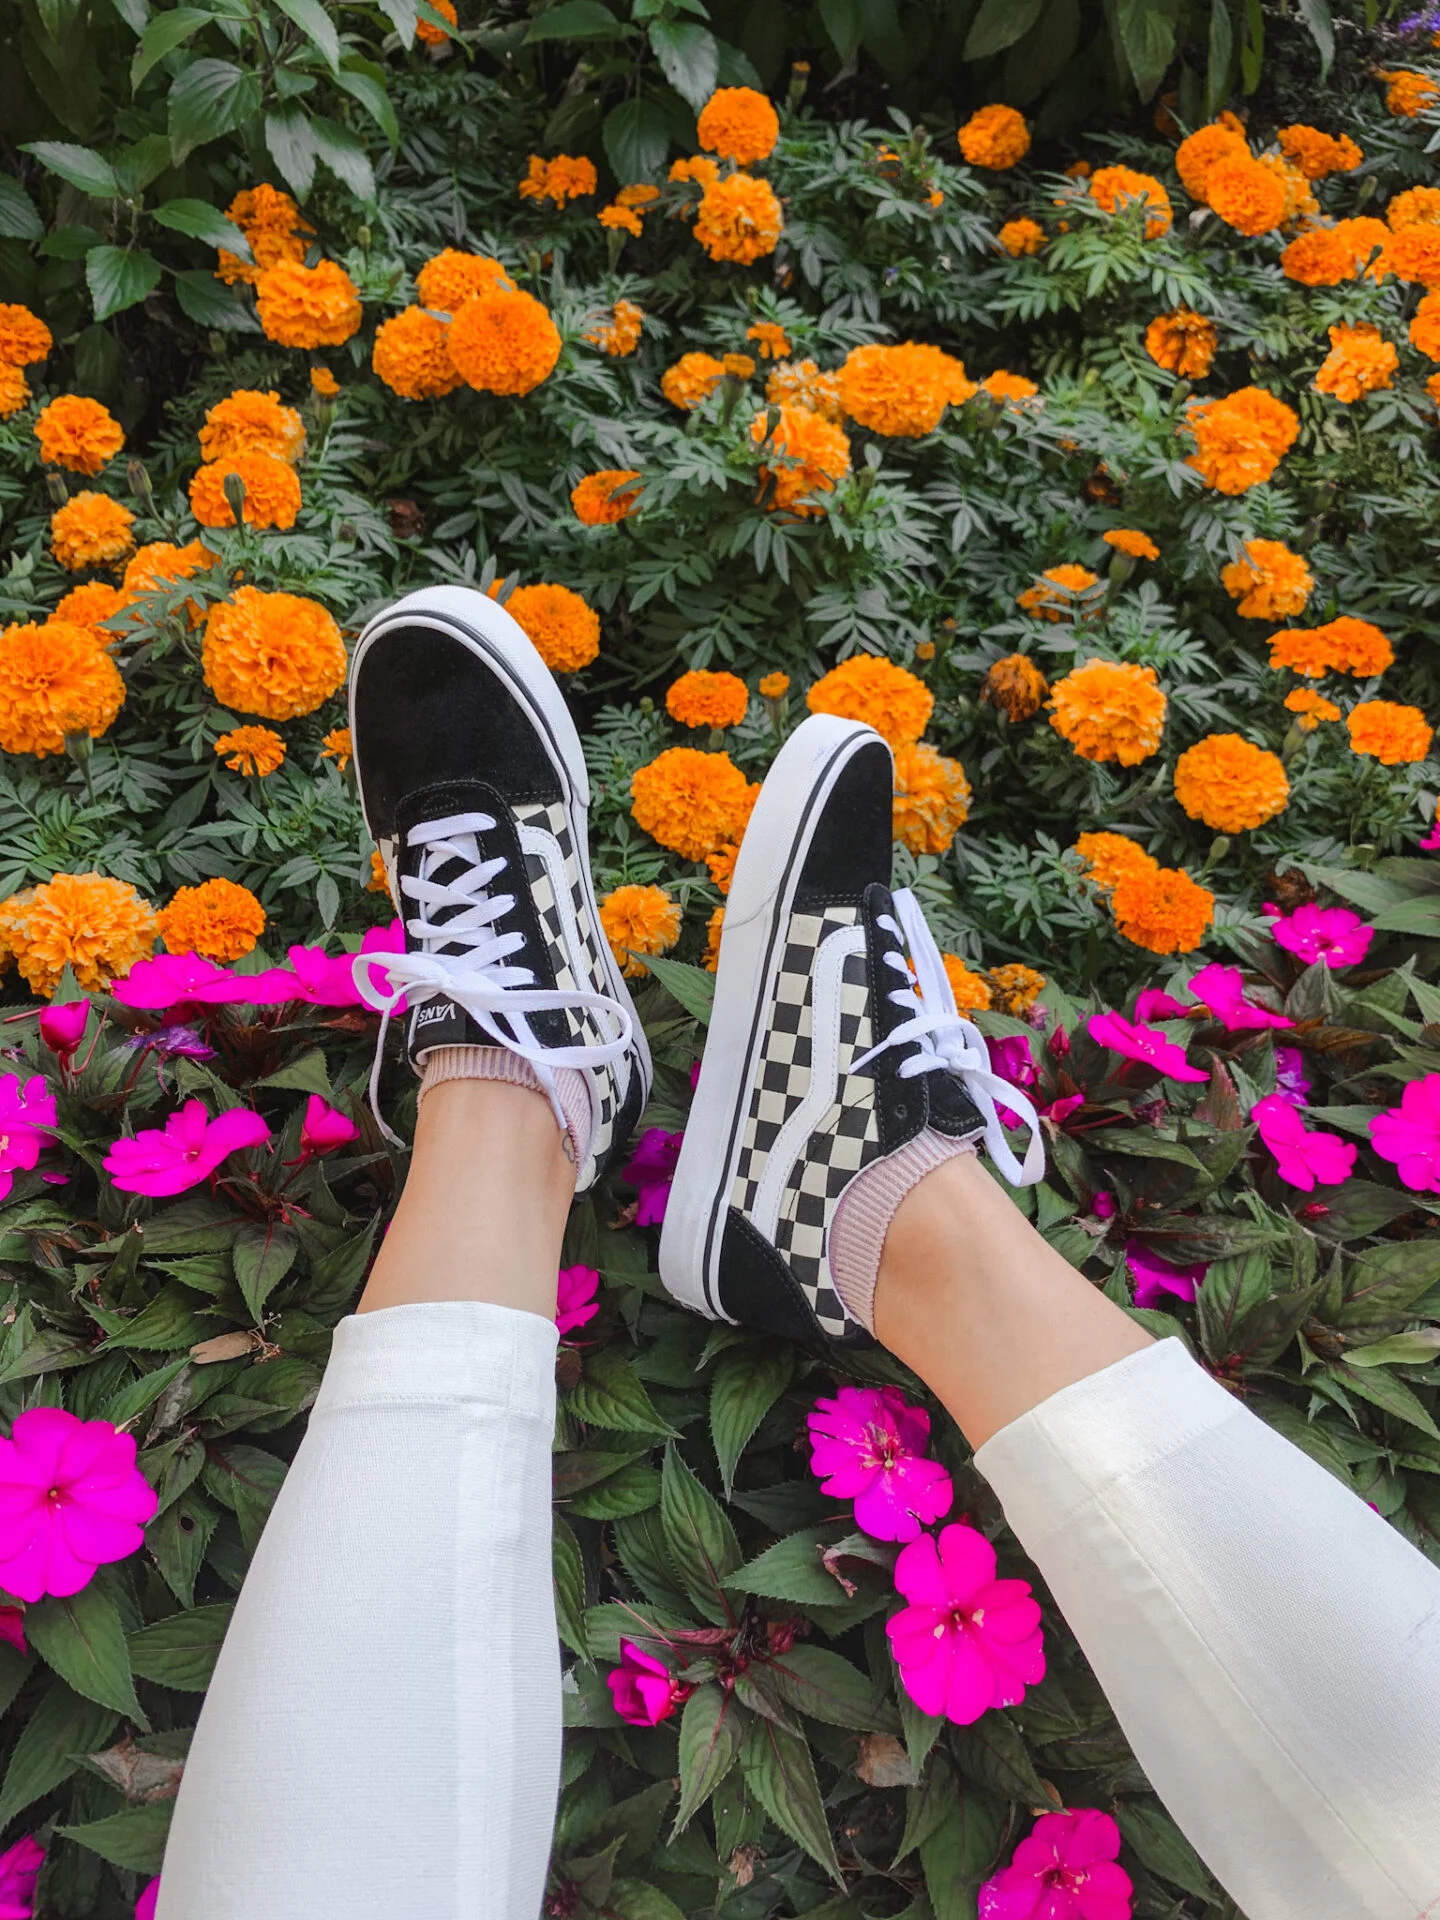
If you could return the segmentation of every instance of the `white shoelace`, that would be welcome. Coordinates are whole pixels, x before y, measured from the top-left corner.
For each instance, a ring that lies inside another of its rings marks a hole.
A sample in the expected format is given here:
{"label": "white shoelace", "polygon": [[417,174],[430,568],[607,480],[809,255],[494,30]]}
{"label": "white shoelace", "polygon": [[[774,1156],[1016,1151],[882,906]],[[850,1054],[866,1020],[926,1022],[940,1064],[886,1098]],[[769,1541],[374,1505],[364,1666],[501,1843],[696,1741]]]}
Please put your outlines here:
{"label": "white shoelace", "polygon": [[[985,1039],[976,1027],[959,1014],[941,956],[914,893],[905,888],[893,894],[898,918],[883,914],[877,923],[900,939],[911,957],[889,950],[883,959],[905,979],[886,999],[912,1016],[853,1063],[861,1069],[885,1050],[914,1043],[917,1050],[897,1068],[901,1079],[942,1070],[959,1075],[982,1116],[987,1149],[994,1164],[1012,1186],[1033,1185],[1044,1176],[1045,1155],[1038,1117],[1026,1095],[993,1072]],[[1023,1163],[1015,1158],[998,1115],[997,1103],[1014,1112],[1030,1130]]]}
{"label": "white shoelace", "polygon": [[[355,985],[366,1004],[382,1015],[370,1083],[370,1102],[383,1135],[400,1144],[379,1114],[378,1091],[385,1039],[391,1017],[400,1007],[444,998],[460,1006],[491,1040],[528,1062],[547,1094],[562,1131],[567,1123],[555,1087],[556,1068],[597,1068],[621,1056],[632,1042],[632,1017],[618,1002],[599,992],[536,987],[533,969],[513,962],[526,944],[523,932],[496,933],[494,925],[515,907],[515,895],[490,891],[508,863],[503,857],[481,860],[477,835],[495,829],[495,818],[475,811],[422,822],[408,830],[407,845],[424,849],[419,874],[401,880],[402,893],[420,909],[405,927],[417,950],[401,953],[378,951],[355,955],[352,968]],[[551,1047],[536,1039],[527,1016],[552,1011],[593,1013],[609,1040]],[[466,863],[466,871],[441,885],[432,877],[438,868],[455,859]],[[464,945],[462,955],[418,951],[420,942]],[[439,923],[427,917],[427,909],[460,908]],[[377,967],[389,981],[379,984],[372,976]]]}

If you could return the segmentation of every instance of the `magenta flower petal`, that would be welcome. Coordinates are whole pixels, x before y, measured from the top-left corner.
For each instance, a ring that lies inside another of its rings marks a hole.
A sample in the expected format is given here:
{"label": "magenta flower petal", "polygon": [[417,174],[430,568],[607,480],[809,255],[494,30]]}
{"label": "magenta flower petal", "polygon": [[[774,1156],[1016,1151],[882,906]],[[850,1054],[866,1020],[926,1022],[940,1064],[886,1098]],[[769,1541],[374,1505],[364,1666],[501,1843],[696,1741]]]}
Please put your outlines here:
{"label": "magenta flower petal", "polygon": [[77,1001],[48,1005],[40,1012],[39,1031],[43,1042],[50,1050],[63,1058],[77,1050],[84,1033],[89,1013],[89,1000],[82,999]]}
{"label": "magenta flower petal", "polygon": [[1322,908],[1313,904],[1306,904],[1287,916],[1267,904],[1265,911],[1271,918],[1271,932],[1278,945],[1309,965],[1320,961],[1330,967],[1348,966],[1364,960],[1375,930],[1366,924],[1355,914],[1344,908]]}
{"label": "magenta flower petal", "polygon": [[1116,1012],[1090,1016],[1087,1022],[1087,1034],[1098,1044],[1125,1057],[1147,1065],[1162,1076],[1186,1082],[1204,1082],[1210,1078],[1208,1073],[1189,1064],[1182,1048],[1170,1040],[1158,1029],[1130,1022]]}
{"label": "magenta flower petal", "polygon": [[1120,1849],[1120,1833],[1113,1819],[1093,1808],[1042,1815],[1029,1835],[1015,1849],[1011,1862],[981,1888],[978,1905],[980,1920],[1131,1920],[1133,1887],[1128,1875],[1115,1862]]}
{"label": "magenta flower petal", "polygon": [[155,1877],[145,1888],[137,1901],[134,1914],[134,1920],[155,1920],[161,1878]]}
{"label": "magenta flower petal", "polygon": [[1275,1157],[1280,1178],[1302,1190],[1311,1192],[1316,1185],[1339,1185],[1350,1177],[1358,1148],[1334,1135],[1309,1130],[1299,1109],[1278,1092],[1259,1099],[1251,1109],[1251,1118],[1256,1122],[1262,1141]]}
{"label": "magenta flower petal", "polygon": [[1150,1308],[1160,1305],[1163,1294],[1168,1293],[1186,1302],[1194,1301],[1197,1287],[1204,1282],[1209,1263],[1198,1263],[1189,1267],[1181,1268],[1153,1253],[1139,1240],[1131,1240],[1126,1243],[1125,1254],[1134,1289],[1134,1302],[1137,1307]]}
{"label": "magenta flower petal", "polygon": [[45,1850],[33,1836],[25,1836],[0,1854],[0,1920],[31,1920],[37,1877],[46,1857]]}
{"label": "magenta flower petal", "polygon": [[1138,995],[1135,1012],[1136,1023],[1144,1024],[1159,1020],[1185,1017],[1192,1010],[1159,988],[1145,988]]}
{"label": "magenta flower petal", "polygon": [[1440,1192],[1440,1074],[1429,1074],[1407,1084],[1402,1092],[1400,1105],[1372,1118],[1369,1131],[1372,1147],[1379,1157],[1395,1165],[1400,1183],[1413,1192]]}
{"label": "magenta flower petal", "polygon": [[620,1178],[637,1190],[638,1198],[635,1220],[638,1226],[662,1224],[664,1217],[683,1135],[652,1126],[643,1133],[631,1158],[621,1171]]}
{"label": "magenta flower petal", "polygon": [[29,1654],[24,1629],[24,1608],[0,1605],[0,1640],[12,1646],[23,1656]]}
{"label": "magenta flower petal", "polygon": [[1212,963],[1191,978],[1187,987],[1229,1031],[1290,1028],[1294,1023],[1286,1017],[1249,1003],[1245,995],[1243,977],[1239,968]]}
{"label": "magenta flower petal", "polygon": [[621,1663],[606,1677],[617,1714],[628,1723],[639,1726],[654,1726],[670,1716],[689,1695],[690,1689],[675,1680],[664,1663],[626,1639],[620,1642]]}
{"label": "magenta flower petal", "polygon": [[270,1138],[270,1128],[259,1115],[245,1108],[228,1110],[211,1121],[198,1097],[167,1118],[164,1129],[143,1129],[132,1138],[117,1139],[103,1163],[117,1189],[159,1198],[185,1191],[206,1179],[231,1152],[263,1143]]}
{"label": "magenta flower petal", "polygon": [[929,1418],[923,1409],[910,1405],[895,1386],[877,1389],[841,1387],[833,1399],[818,1399],[807,1420],[812,1444],[812,1469],[822,1480],[822,1491],[833,1497],[854,1500],[856,1522],[866,1533],[883,1540],[914,1541],[924,1523],[943,1517],[953,1502],[953,1484],[944,1466],[924,1459],[919,1450],[928,1444]]}
{"label": "magenta flower petal", "polygon": [[1043,1678],[1045,1666],[1039,1611],[1024,1580],[996,1580],[994,1547],[976,1529],[957,1523],[944,1528],[937,1540],[926,1533],[905,1546],[896,1560],[895,1580],[898,1591],[912,1604],[893,1615],[886,1627],[903,1686],[921,1710],[968,1725],[992,1707],[1018,1704],[1028,1687]]}
{"label": "magenta flower petal", "polygon": [[558,1277],[556,1323],[561,1338],[592,1320],[599,1311],[598,1290],[600,1276],[597,1270],[581,1265],[560,1269]]}
{"label": "magenta flower petal", "polygon": [[312,1094],[308,1100],[302,1124],[300,1143],[302,1157],[308,1158],[331,1152],[357,1139],[360,1131],[348,1116],[331,1106],[318,1094]]}
{"label": "magenta flower petal", "polygon": [[158,1505],[155,1493],[135,1465],[135,1442],[105,1421],[84,1422],[62,1409],[38,1408],[18,1415],[8,1440],[0,1441],[0,1585],[26,1602],[77,1592],[92,1579],[96,1566],[126,1557],[143,1543],[142,1523],[152,1518]]}

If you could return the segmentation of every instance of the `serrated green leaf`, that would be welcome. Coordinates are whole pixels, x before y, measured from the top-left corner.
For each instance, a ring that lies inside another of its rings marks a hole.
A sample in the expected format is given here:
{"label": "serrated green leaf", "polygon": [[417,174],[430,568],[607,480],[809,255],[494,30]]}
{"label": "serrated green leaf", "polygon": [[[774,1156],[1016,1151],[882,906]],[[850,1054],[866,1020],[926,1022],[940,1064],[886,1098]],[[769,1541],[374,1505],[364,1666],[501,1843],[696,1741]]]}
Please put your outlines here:
{"label": "serrated green leaf", "polygon": [[705,1618],[721,1624],[731,1617],[723,1589],[724,1580],[740,1565],[742,1555],[732,1525],[717,1502],[698,1481],[673,1444],[666,1449],[662,1473],[661,1516],[669,1558],[691,1600]]}
{"label": "serrated green leaf", "polygon": [[793,1351],[788,1345],[774,1342],[763,1345],[752,1344],[725,1353],[716,1366],[709,1406],[711,1428],[727,1498],[741,1454],[767,1413],[788,1386],[793,1370]]}
{"label": "serrated green leaf", "polygon": [[137,304],[148,296],[159,283],[162,272],[159,262],[145,249],[128,250],[110,244],[90,248],[86,256],[85,272],[97,323]]}
{"label": "serrated green leaf", "polygon": [[101,1581],[93,1578],[89,1585],[73,1596],[48,1598],[26,1609],[25,1628],[28,1643],[75,1692],[144,1724],[134,1690],[124,1628],[117,1603]]}
{"label": "serrated green leaf", "polygon": [[1014,44],[1028,32],[1040,15],[1044,0],[984,0],[971,23],[961,56],[967,62],[986,58]]}
{"label": "serrated green leaf", "polygon": [[1156,1802],[1126,1800],[1118,1803],[1115,1814],[1124,1839],[1148,1870],[1183,1890],[1207,1901],[1215,1899],[1216,1889],[1198,1856],[1171,1819]]}
{"label": "serrated green leaf", "polygon": [[782,1699],[810,1717],[831,1725],[869,1732],[895,1733],[900,1725],[898,1714],[888,1701],[878,1698],[872,1681],[840,1655],[822,1646],[800,1645],[768,1662],[765,1672]]}
{"label": "serrated green leaf", "polygon": [[41,238],[45,232],[44,224],[31,198],[19,182],[5,174],[0,174],[0,237],[29,241]]}
{"label": "serrated green leaf", "polygon": [[132,1670],[147,1680],[183,1691],[202,1692],[209,1684],[234,1609],[230,1602],[186,1610],[130,1634],[128,1642]]}
{"label": "serrated green leaf", "polygon": [[597,0],[560,0],[560,4],[551,7],[531,19],[525,38],[527,44],[556,39],[613,38],[626,33],[626,25]]}
{"label": "serrated green leaf", "polygon": [[114,169],[101,155],[85,147],[71,143],[43,140],[24,144],[22,149],[38,160],[46,169],[93,198],[105,199],[114,197],[121,191]]}
{"label": "serrated green leaf", "polygon": [[158,1874],[162,1865],[166,1841],[174,1808],[173,1799],[128,1807],[93,1822],[57,1828],[57,1833],[96,1853],[114,1865],[146,1875]]}
{"label": "serrated green leaf", "polygon": [[101,1749],[121,1718],[117,1712],[80,1695],[57,1679],[28,1716],[10,1758],[0,1790],[0,1827],[6,1826],[17,1814],[70,1777],[79,1764],[80,1757]]}
{"label": "serrated green leaf", "polygon": [[265,1303],[272,1291],[284,1278],[293,1263],[299,1248],[298,1236],[293,1228],[276,1221],[248,1223],[237,1230],[232,1247],[235,1276],[246,1304],[257,1325],[261,1323]]}
{"label": "serrated green leaf", "polygon": [[152,16],[146,25],[131,64],[130,79],[132,91],[138,90],[143,80],[159,61],[217,16],[208,11],[184,6],[160,12]]}
{"label": "serrated green leaf", "polygon": [[337,71],[340,57],[339,36],[326,8],[317,0],[272,0],[275,6],[298,26],[309,42],[318,50],[333,74]]}
{"label": "serrated green leaf", "polygon": [[679,1834],[724,1778],[739,1755],[747,1719],[743,1709],[717,1685],[709,1684],[697,1688],[684,1706],[679,1736],[679,1767],[681,1795],[672,1832]]}
{"label": "serrated green leaf", "polygon": [[252,258],[250,244],[243,231],[216,209],[204,201],[183,198],[166,202],[153,210],[153,218],[163,226],[191,237],[205,240],[217,248],[226,248],[248,263]]}
{"label": "serrated green leaf", "polygon": [[844,1883],[821,1796],[808,1743],[769,1720],[752,1717],[740,1750],[746,1785],[776,1825],[809,1855],[842,1888]]}
{"label": "serrated green leaf", "polygon": [[626,184],[650,181],[661,171],[669,151],[670,139],[669,122],[661,106],[652,98],[644,97],[622,102],[611,110],[603,123],[602,136],[607,157],[617,177]]}
{"label": "serrated green leaf", "polygon": [[223,59],[203,58],[186,65],[172,85],[167,98],[168,132],[177,165],[184,160],[192,150],[230,132],[261,109],[262,95],[260,78]]}
{"label": "serrated green leaf", "polygon": [[674,999],[703,1026],[708,1026],[713,1005],[715,976],[702,968],[656,956],[646,956],[646,967]]}
{"label": "serrated green leaf", "polygon": [[648,30],[651,47],[668,81],[695,111],[699,111],[715,90],[718,78],[719,50],[714,36],[707,28],[695,23],[659,19],[650,21]]}

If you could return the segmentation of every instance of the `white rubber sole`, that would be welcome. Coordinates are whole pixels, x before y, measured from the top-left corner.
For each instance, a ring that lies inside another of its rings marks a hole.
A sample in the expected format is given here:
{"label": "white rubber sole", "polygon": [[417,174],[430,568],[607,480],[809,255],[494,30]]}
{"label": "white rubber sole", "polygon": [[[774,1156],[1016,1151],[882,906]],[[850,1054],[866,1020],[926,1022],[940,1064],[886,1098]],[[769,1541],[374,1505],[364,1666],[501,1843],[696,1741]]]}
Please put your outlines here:
{"label": "white rubber sole", "polygon": [[[504,681],[532,721],[559,776],[589,912],[597,930],[601,924],[589,861],[588,834],[589,777],[577,728],[555,679],[519,623],[497,602],[474,589],[442,586],[418,590],[393,604],[368,622],[355,648],[350,671],[349,719],[354,728],[354,684],[366,652],[378,639],[398,626],[428,626],[461,643]],[[629,990],[602,931],[598,942],[612,997],[630,1014],[646,1105],[653,1082],[653,1069],[646,1035],[635,1012]],[[354,764],[362,809],[366,806],[358,758]]]}
{"label": "white rubber sole", "polygon": [[824,715],[808,717],[785,744],[768,773],[742,843],[722,925],[714,1001],[701,1070],[667,1206],[658,1258],[662,1283],[678,1302],[711,1319],[728,1319],[720,1307],[718,1272],[723,1228],[741,1149],[757,1062],[766,1037],[766,1019],[784,949],[784,936],[815,829],[835,784],[856,751],[880,738],[869,726]]}

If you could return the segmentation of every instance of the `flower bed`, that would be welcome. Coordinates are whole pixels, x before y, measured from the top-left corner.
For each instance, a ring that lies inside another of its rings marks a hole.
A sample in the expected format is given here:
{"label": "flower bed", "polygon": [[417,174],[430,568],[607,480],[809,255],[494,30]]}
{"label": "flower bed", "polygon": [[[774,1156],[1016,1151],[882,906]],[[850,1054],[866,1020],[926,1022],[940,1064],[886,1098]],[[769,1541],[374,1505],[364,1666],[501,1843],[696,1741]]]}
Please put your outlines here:
{"label": "flower bed", "polygon": [[[413,61],[389,75],[403,139],[376,152],[376,201],[233,179],[211,325],[157,431],[77,390],[71,306],[0,305],[0,438],[9,568],[0,585],[0,943],[9,971],[0,1124],[1,1486],[33,1485],[38,1448],[62,1491],[99,1460],[100,1492],[64,1536],[16,1499],[0,1532],[1,1900],[27,1911],[41,1850],[47,1913],[127,1914],[157,1869],[187,1735],[236,1591],[403,1172],[363,1099],[374,1035],[350,956],[381,969],[398,936],[353,794],[341,698],[348,642],[368,613],[411,584],[455,580],[500,597],[569,687],[587,740],[601,909],[652,1038],[658,1089],[627,1168],[573,1212],[562,1279],[555,1569],[570,1739],[553,1874],[557,1914],[883,1915],[1015,1913],[1055,1863],[1087,1867],[1116,1915],[1225,1911],[1203,1868],[1151,1794],[1045,1592],[1021,1592],[1026,1566],[952,1424],[882,1355],[835,1363],[683,1315],[660,1292],[653,1252],[707,1013],[719,917],[760,777],[806,709],[869,720],[895,749],[897,869],[931,914],[958,998],[1044,1116],[1049,1175],[1019,1200],[1062,1254],[1433,1553],[1439,1553],[1440,888],[1431,748],[1440,224],[1430,66],[1391,71],[1344,135],[1220,120],[1188,136],[1096,137],[1068,166],[1039,164],[1020,114],[989,106],[943,138],[843,124],[727,86],[702,106],[697,145],[608,184],[585,155],[541,154],[547,102],[477,71]],[[1000,1607],[1013,1616],[964,1668],[933,1621]],[[386,1113],[407,1133],[414,1090],[391,1060]]]}

